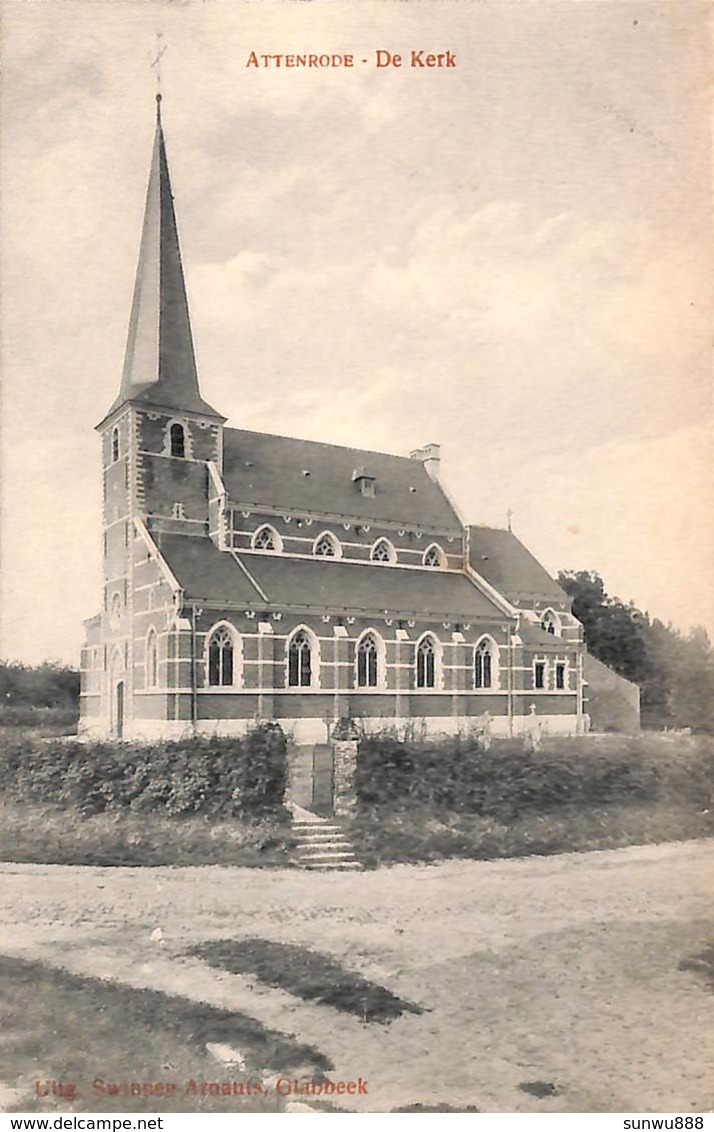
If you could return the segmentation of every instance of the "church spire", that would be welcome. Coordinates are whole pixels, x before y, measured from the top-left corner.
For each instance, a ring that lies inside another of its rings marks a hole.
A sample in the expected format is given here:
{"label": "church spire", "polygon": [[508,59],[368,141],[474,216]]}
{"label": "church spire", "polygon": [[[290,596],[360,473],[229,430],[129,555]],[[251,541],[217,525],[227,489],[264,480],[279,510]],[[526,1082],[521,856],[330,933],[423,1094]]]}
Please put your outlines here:
{"label": "church spire", "polygon": [[146,403],[176,411],[195,412],[225,419],[203,400],[200,393],[174,205],[161,118],[161,93],[156,94],[156,125],[139,255],[122,377],[119,394],[108,415],[127,402]]}

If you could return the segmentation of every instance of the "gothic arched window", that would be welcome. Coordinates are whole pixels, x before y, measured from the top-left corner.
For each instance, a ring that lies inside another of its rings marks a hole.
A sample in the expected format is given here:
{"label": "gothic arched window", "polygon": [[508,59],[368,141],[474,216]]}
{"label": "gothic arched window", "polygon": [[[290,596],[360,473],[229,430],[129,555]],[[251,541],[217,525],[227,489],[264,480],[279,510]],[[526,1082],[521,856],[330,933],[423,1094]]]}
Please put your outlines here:
{"label": "gothic arched window", "polygon": [[112,462],[117,462],[120,457],[120,439],[118,427],[114,427],[112,434]]}
{"label": "gothic arched window", "polygon": [[299,630],[290,640],[288,650],[288,687],[310,687],[312,683],[312,645],[309,635],[303,630]]}
{"label": "gothic arched window", "polygon": [[370,557],[372,561],[384,563],[390,563],[395,561],[396,557],[394,547],[388,539],[384,538],[378,540],[372,548]]}
{"label": "gothic arched window", "polygon": [[208,686],[222,687],[234,685],[235,651],[233,633],[225,626],[219,626],[210,636],[208,646]]}
{"label": "gothic arched window", "polygon": [[445,556],[443,551],[438,544],[434,543],[425,550],[422,560],[423,566],[434,567],[441,567],[445,565]]}
{"label": "gothic arched window", "polygon": [[185,458],[185,431],[183,426],[179,423],[173,423],[170,428],[170,455],[176,457]]}
{"label": "gothic arched window", "polygon": [[271,526],[267,524],[256,530],[252,538],[251,545],[253,549],[276,552],[282,551],[282,541],[276,530]]}
{"label": "gothic arched window", "polygon": [[474,688],[479,689],[488,689],[493,687],[496,661],[496,645],[489,639],[483,639],[476,647],[474,655]]}
{"label": "gothic arched window", "polygon": [[379,682],[379,646],[374,634],[368,632],[360,641],[357,648],[357,686],[361,688],[377,687]]}
{"label": "gothic arched window", "polygon": [[560,623],[558,619],[552,610],[546,610],[541,619],[541,628],[549,634],[559,636]]}
{"label": "gothic arched window", "polygon": [[147,688],[156,688],[158,684],[158,643],[155,630],[151,628],[147,636],[146,645],[146,684]]}
{"label": "gothic arched window", "polygon": [[325,531],[315,541],[313,549],[313,553],[317,556],[326,557],[340,557],[340,544],[332,533]]}
{"label": "gothic arched window", "polygon": [[434,639],[430,636],[426,636],[419,642],[416,652],[416,688],[434,688],[436,684],[436,645]]}

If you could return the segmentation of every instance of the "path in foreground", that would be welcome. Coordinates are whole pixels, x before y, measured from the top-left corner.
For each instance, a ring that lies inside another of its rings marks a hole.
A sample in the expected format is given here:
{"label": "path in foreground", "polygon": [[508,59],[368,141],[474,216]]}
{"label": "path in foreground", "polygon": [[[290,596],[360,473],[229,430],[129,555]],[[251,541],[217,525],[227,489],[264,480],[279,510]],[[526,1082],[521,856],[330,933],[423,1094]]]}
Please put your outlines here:
{"label": "path in foreground", "polygon": [[[378,1112],[409,1103],[475,1105],[486,1111],[700,1111],[711,1108],[714,1047],[710,992],[699,974],[679,970],[679,963],[714,941],[714,840],[499,862],[450,862],[434,866],[401,866],[348,876],[220,868],[120,869],[19,865],[0,865],[0,953],[40,959],[81,973],[164,990],[240,1010],[316,1046],[333,1059],[336,1079],[367,1078],[370,1092],[360,1106]],[[407,1015],[388,1025],[364,1024],[329,1007],[306,1004],[284,992],[256,987],[251,979],[221,973],[181,954],[199,940],[246,936],[298,943],[338,956],[344,964],[427,1008],[422,1016]],[[558,1094],[539,1101],[518,1086],[535,1080],[554,1084]],[[166,943],[160,948],[149,936],[160,926]]]}

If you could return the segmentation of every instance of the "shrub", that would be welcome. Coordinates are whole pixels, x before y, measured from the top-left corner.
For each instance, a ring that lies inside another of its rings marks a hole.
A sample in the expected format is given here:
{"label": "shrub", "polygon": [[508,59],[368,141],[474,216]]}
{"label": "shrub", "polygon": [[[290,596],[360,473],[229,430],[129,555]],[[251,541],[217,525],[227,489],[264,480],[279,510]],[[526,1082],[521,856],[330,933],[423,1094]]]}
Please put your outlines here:
{"label": "shrub", "polygon": [[426,805],[456,811],[503,818],[531,811],[546,811],[565,805],[597,805],[625,799],[644,800],[655,796],[658,784],[658,770],[648,762],[636,743],[619,741],[606,751],[578,740],[553,741],[537,752],[528,754],[517,740],[496,741],[488,751],[481,750],[473,739],[462,737],[401,743],[391,736],[378,735],[363,738],[359,744],[356,783],[357,798],[363,806],[393,801],[407,806]]}
{"label": "shrub", "polygon": [[18,739],[5,744],[0,757],[0,786],[10,798],[20,801],[38,801],[76,808],[83,815],[128,809],[140,812],[162,812],[168,815],[209,814],[218,817],[262,817],[281,809],[287,774],[287,743],[282,730],[275,724],[261,724],[242,739],[193,738],[152,745],[99,743],[87,744],[76,741]]}

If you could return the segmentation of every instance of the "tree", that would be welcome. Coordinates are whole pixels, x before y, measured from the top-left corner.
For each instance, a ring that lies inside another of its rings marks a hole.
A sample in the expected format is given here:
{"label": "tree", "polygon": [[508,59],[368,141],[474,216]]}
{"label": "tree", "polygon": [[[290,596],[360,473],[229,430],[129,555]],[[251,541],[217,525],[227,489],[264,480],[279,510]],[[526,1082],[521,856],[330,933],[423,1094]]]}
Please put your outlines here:
{"label": "tree", "polygon": [[558,582],[573,599],[572,613],[583,623],[585,639],[589,649],[597,658],[623,676],[637,683],[641,683],[645,675],[646,663],[646,630],[643,616],[632,603],[625,605],[618,599],[609,597],[606,592],[603,580],[598,573],[587,571],[561,572],[558,576]]}
{"label": "tree", "polygon": [[72,668],[53,662],[45,662],[35,667],[18,662],[0,661],[0,704],[67,708],[76,706],[79,696],[79,672]]}
{"label": "tree", "polygon": [[686,637],[672,626],[641,612],[631,601],[627,604],[608,595],[601,575],[591,571],[568,572],[558,574],[558,582],[573,600],[572,613],[582,622],[586,645],[592,654],[619,674],[641,686],[642,723],[656,727],[689,727],[697,731],[714,732],[714,651],[704,628],[695,628]]}

